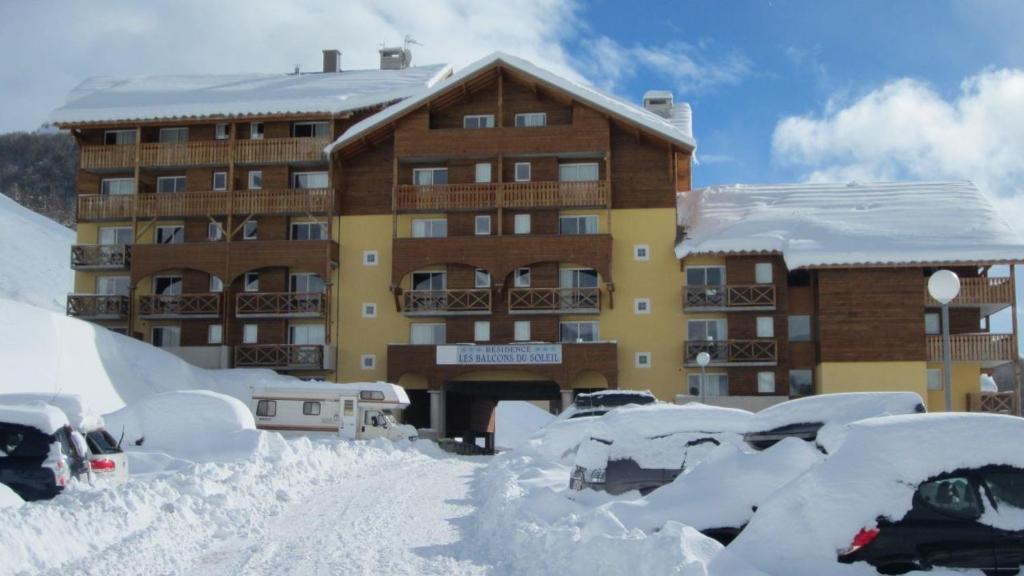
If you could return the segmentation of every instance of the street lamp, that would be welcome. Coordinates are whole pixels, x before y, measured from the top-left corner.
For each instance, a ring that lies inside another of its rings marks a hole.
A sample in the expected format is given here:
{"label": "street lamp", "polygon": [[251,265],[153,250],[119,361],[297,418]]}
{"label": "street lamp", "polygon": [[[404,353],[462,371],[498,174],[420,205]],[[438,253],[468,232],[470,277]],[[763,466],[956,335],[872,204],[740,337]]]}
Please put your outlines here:
{"label": "street lamp", "polygon": [[706,367],[711,360],[710,353],[701,351],[696,357],[696,362],[701,369],[700,390],[701,403],[706,403]]}
{"label": "street lamp", "polygon": [[951,366],[951,356],[949,326],[949,315],[948,304],[958,296],[960,289],[960,279],[955,273],[949,270],[939,270],[932,274],[928,281],[928,291],[931,297],[942,305],[941,316],[943,347],[943,381],[946,412],[952,411]]}

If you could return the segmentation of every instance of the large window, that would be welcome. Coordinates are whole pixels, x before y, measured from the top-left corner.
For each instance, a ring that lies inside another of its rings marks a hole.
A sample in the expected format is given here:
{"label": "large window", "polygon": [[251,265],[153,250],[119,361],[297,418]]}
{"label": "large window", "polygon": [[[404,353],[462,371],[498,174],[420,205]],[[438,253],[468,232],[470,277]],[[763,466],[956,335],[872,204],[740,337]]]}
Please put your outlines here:
{"label": "large window", "polygon": [[321,293],[325,291],[325,283],[323,279],[319,274],[313,273],[292,273],[289,279],[289,290],[293,293]]}
{"label": "large window", "polygon": [[215,140],[228,140],[230,137],[230,129],[229,124],[225,123],[217,123],[215,126]]}
{"label": "large window", "polygon": [[766,316],[762,317],[757,317],[756,322],[756,334],[757,338],[774,338],[774,318],[770,316]]}
{"label": "large window", "polygon": [[529,182],[532,178],[532,166],[530,162],[517,162],[514,166],[514,180],[517,182]]}
{"label": "large window", "polygon": [[430,168],[417,168],[413,169],[413,184],[421,186],[440,185],[444,185],[448,184],[448,169],[444,167],[434,167]]}
{"label": "large window", "polygon": [[[707,373],[704,378],[705,392],[706,396],[728,396],[729,391],[728,380],[728,375],[723,373]],[[690,396],[701,396],[701,386],[702,374],[688,374],[687,379]]]}
{"label": "large window", "polygon": [[263,178],[262,171],[256,170],[248,172],[248,184],[247,188],[250,190],[255,190],[262,189],[263,185]]}
{"label": "large window", "polygon": [[811,317],[807,315],[794,315],[788,317],[788,323],[789,341],[794,342],[804,342],[812,340]]}
{"label": "large window", "polygon": [[152,345],[156,347],[176,347],[180,346],[180,327],[176,326],[160,326],[152,328],[151,335]]}
{"label": "large window", "polygon": [[417,323],[410,326],[410,343],[416,345],[437,345],[446,343],[446,324],[442,323]]}
{"label": "large window", "polygon": [[128,295],[131,286],[130,277],[126,276],[98,276],[96,279],[96,293],[100,295]]}
{"label": "large window", "polygon": [[595,181],[599,179],[599,167],[597,163],[575,163],[571,164],[563,164],[559,165],[559,179],[564,182],[573,181]]}
{"label": "large window", "polygon": [[159,193],[180,193],[186,191],[186,176],[162,176],[156,178],[156,191]]}
{"label": "large window", "polygon": [[104,132],[104,144],[109,145],[131,145],[136,143],[136,130],[109,130]]}
{"label": "large window", "polygon": [[726,320],[722,319],[687,320],[687,340],[692,341],[714,341],[725,340],[727,337],[727,327]]}
{"label": "large window", "polygon": [[490,341],[490,322],[485,320],[483,321],[474,321],[474,342],[485,342]]}
{"label": "large window", "polygon": [[412,223],[412,236],[415,238],[438,238],[447,236],[447,221],[444,219],[415,219]]}
{"label": "large window", "polygon": [[292,184],[293,188],[302,189],[326,189],[329,185],[327,172],[302,172],[292,174]]}
{"label": "large window", "polygon": [[520,113],[515,115],[515,127],[539,127],[546,126],[546,113],[540,112],[535,113]]}
{"label": "large window", "polygon": [[565,235],[577,235],[598,234],[598,217],[595,215],[584,215],[582,216],[561,216],[559,219],[559,226],[560,234]]}
{"label": "large window", "polygon": [[305,222],[303,223],[292,223],[290,227],[290,238],[293,240],[322,240],[327,238],[327,224],[323,222]]}
{"label": "large window", "polygon": [[156,235],[155,240],[157,244],[180,244],[184,242],[184,227],[181,225],[173,225],[169,226],[158,226],[156,229]]}
{"label": "large window", "polygon": [[466,115],[463,119],[463,127],[468,129],[491,128],[495,126],[495,115]]}
{"label": "large window", "polygon": [[109,179],[102,179],[100,189],[101,194],[110,195],[129,195],[135,193],[135,181],[131,178],[113,178]]}
{"label": "large window", "polygon": [[560,322],[560,341],[569,343],[574,342],[595,342],[599,340],[599,328],[598,322],[592,321],[587,321],[583,322]]}
{"label": "large window", "polygon": [[559,270],[559,288],[596,288],[598,285],[598,275],[596,270],[579,268],[563,268]]}
{"label": "large window", "polygon": [[220,324],[210,324],[208,327],[208,335],[207,340],[208,344],[223,344],[223,326]]}
{"label": "large window", "polygon": [[532,222],[531,215],[527,213],[514,214],[514,234],[531,234]]}
{"label": "large window", "polygon": [[772,263],[768,262],[755,263],[755,282],[759,284],[769,284],[773,282],[773,272]]}
{"label": "large window", "polygon": [[490,183],[492,179],[492,167],[490,163],[477,163],[475,166],[475,183]]}
{"label": "large window", "polygon": [[323,345],[325,342],[325,337],[326,333],[324,324],[303,324],[299,325],[291,325],[288,330],[289,344],[296,345]]}
{"label": "large window", "polygon": [[153,280],[153,293],[159,295],[180,295],[182,292],[182,276],[156,276]]}
{"label": "large window", "polygon": [[243,324],[243,344],[257,344],[259,340],[258,335],[258,324]]}
{"label": "large window", "polygon": [[757,373],[757,379],[758,393],[763,394],[771,394],[775,393],[775,372],[766,371]]}
{"label": "large window", "polygon": [[715,286],[725,284],[725,267],[721,266],[709,266],[705,267],[686,267],[686,284],[689,286],[701,286],[710,285]]}
{"label": "large window", "polygon": [[250,125],[250,139],[255,140],[262,140],[264,137],[264,122],[252,122]]}
{"label": "large window", "polygon": [[158,138],[160,143],[181,144],[188,142],[188,127],[173,127],[171,128],[160,128]]}
{"label": "large window", "polygon": [[302,138],[326,138],[330,137],[330,126],[328,122],[297,122],[292,125],[292,136]]}
{"label": "large window", "polygon": [[260,279],[259,272],[248,272],[244,275],[243,286],[243,290],[246,292],[258,292],[260,289]]}
{"label": "large window", "polygon": [[531,325],[530,321],[514,321],[514,340],[518,342],[527,341],[531,340]]}
{"label": "large window", "polygon": [[809,369],[794,369],[789,371],[789,388],[791,396],[801,396],[813,394],[813,371]]}
{"label": "large window", "polygon": [[133,240],[132,228],[128,227],[101,227],[99,235],[99,244],[104,245],[108,245],[131,244]]}
{"label": "large window", "polygon": [[412,290],[419,291],[441,291],[446,289],[446,272],[434,271],[428,271],[426,272],[414,272],[412,275]]}
{"label": "large window", "polygon": [[928,335],[936,335],[941,333],[941,322],[939,313],[925,313],[924,317],[925,321],[925,333]]}

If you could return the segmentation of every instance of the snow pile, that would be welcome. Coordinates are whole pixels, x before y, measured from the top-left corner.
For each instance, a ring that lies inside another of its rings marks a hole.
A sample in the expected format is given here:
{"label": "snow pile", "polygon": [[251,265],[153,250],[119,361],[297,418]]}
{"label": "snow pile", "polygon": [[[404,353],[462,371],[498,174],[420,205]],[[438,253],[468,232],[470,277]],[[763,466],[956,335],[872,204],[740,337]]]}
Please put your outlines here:
{"label": "snow pile", "polygon": [[4,484],[0,484],[0,511],[7,509],[12,509],[21,507],[25,502],[12,490]]}
{"label": "snow pile", "polygon": [[103,417],[97,413],[84,401],[80,395],[74,394],[17,393],[19,394],[0,394],[0,405],[40,403],[52,405],[64,413],[71,426],[77,430],[87,432],[105,427]]}
{"label": "snow pile", "polygon": [[[876,574],[873,568],[863,563],[844,566],[837,564],[837,551],[848,547],[858,530],[876,525],[876,518],[883,516],[895,521],[903,517],[911,508],[913,495],[918,484],[941,473],[993,464],[1001,464],[1024,468],[1024,455],[1010,443],[992,440],[1018,438],[1024,435],[1024,419],[990,414],[924,414],[872,419],[853,424],[841,448],[821,464],[784,487],[761,506],[745,530],[729,547],[730,554],[719,556],[712,565],[718,574],[743,574],[742,562],[776,574],[781,566],[789,576],[832,574]],[[1024,529],[1023,513],[1013,524],[1014,529]]]}
{"label": "snow pile", "polygon": [[555,417],[548,412],[527,401],[501,401],[497,403],[495,418],[495,444],[498,449],[514,449],[526,441],[539,430],[553,421]]}
{"label": "snow pile", "polygon": [[982,373],[980,376],[980,391],[985,392],[990,392],[994,393],[999,392],[998,386],[994,378],[987,374]]}
{"label": "snow pile", "polygon": [[577,450],[581,443],[590,438],[592,426],[600,417],[582,417],[577,419],[563,420],[556,420],[540,430],[529,439],[523,448],[535,453],[543,459],[570,465]]}
{"label": "snow pile", "polygon": [[900,182],[886,183],[743,185],[718,186],[679,194],[678,213],[686,236],[676,248],[677,258],[698,254],[761,252],[782,253],[788,269],[829,265],[898,264],[937,264],[947,262],[1004,262],[1024,259],[1024,243],[996,209],[988,197],[970,182]]}
{"label": "snow pile", "polygon": [[71,247],[75,239],[75,232],[18,204],[6,196],[0,193],[0,248],[0,291],[0,298],[7,298],[53,310],[64,311],[66,294],[73,291],[74,276],[69,264]]}
{"label": "snow pile", "polygon": [[0,422],[14,424],[34,428],[48,435],[52,435],[69,423],[64,413],[55,407],[40,403],[18,405],[0,405]]}

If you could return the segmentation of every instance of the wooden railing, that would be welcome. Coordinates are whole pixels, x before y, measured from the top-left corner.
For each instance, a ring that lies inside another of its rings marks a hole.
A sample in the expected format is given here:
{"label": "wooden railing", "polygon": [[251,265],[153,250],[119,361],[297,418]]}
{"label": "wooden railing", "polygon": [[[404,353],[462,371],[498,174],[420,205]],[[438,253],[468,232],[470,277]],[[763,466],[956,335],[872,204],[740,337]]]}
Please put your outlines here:
{"label": "wooden railing", "polygon": [[601,296],[599,288],[513,288],[508,291],[508,308],[510,313],[599,313],[601,306]]}
{"label": "wooden railing", "polygon": [[77,199],[77,217],[78,221],[99,220],[110,220],[131,218],[134,212],[136,204],[136,195],[78,194]]}
{"label": "wooden railing", "polygon": [[[1011,361],[1016,356],[1014,352],[1014,339],[1012,334],[974,333],[976,334],[956,334],[950,336],[950,349],[952,361],[963,362],[998,363]],[[943,343],[942,336],[926,336],[927,354],[927,360],[931,362],[943,362]]]}
{"label": "wooden railing", "polygon": [[290,369],[321,369],[325,367],[324,360],[325,354],[323,345],[263,344],[265,345],[241,345],[235,346],[235,367],[260,367]]}
{"label": "wooden railing", "polygon": [[607,181],[580,181],[568,182],[546,181],[539,182],[456,184],[424,186],[414,185],[401,185],[394,187],[396,209],[400,211],[437,211],[506,208],[564,208],[607,207],[611,201]]}
{"label": "wooden railing", "polygon": [[192,141],[178,144],[156,143],[141,143],[139,153],[141,166],[186,166],[209,165],[226,165],[229,161],[229,142],[225,140],[209,140],[207,141]]}
{"label": "wooden railing", "polygon": [[80,163],[82,169],[111,169],[132,167],[135,163],[136,147],[133,143],[129,145],[87,145],[81,147]]}
{"label": "wooden railing", "polygon": [[725,309],[730,308],[767,310],[775,308],[776,302],[775,289],[773,285],[763,284],[753,285],[708,285],[686,286],[684,292],[684,309]]}
{"label": "wooden railing", "polygon": [[967,411],[972,412],[984,412],[1017,415],[1017,394],[1011,391],[1009,392],[977,392],[967,393]]}
{"label": "wooden railing", "polygon": [[308,162],[327,161],[323,149],[331,140],[318,138],[267,138],[260,140],[236,140],[235,162],[241,164],[254,164],[288,162]]}
{"label": "wooden railing", "polygon": [[68,316],[92,319],[120,319],[127,318],[129,311],[129,296],[120,295],[76,294],[72,294],[67,296],[66,311]]}
{"label": "wooden railing", "polygon": [[[86,169],[121,169],[134,167],[137,150],[140,166],[181,166],[226,165],[230,162],[230,140],[199,140],[179,144],[159,143],[148,143],[120,145],[87,145],[81,147],[81,168]],[[323,149],[331,140],[318,138],[269,138],[260,140],[236,140],[236,163],[245,164],[296,162],[315,162],[326,161]]]}
{"label": "wooden railing", "polygon": [[216,293],[204,293],[200,294],[154,295],[142,295],[139,300],[139,316],[143,318],[215,318],[220,315],[222,294]]}
{"label": "wooden railing", "polygon": [[492,294],[490,289],[454,289],[452,290],[411,290],[403,293],[403,313],[407,315],[452,315],[485,314],[490,313],[492,305]]}
{"label": "wooden railing", "polygon": [[[1013,285],[1010,277],[978,277],[976,278],[960,278],[960,284],[961,288],[957,298],[950,303],[952,306],[963,305],[1002,304],[1010,305],[1013,301]],[[925,306],[939,306],[940,304],[931,298],[926,286],[924,290]]]}
{"label": "wooden railing", "polygon": [[685,364],[694,365],[698,354],[705,351],[711,356],[710,365],[771,365],[777,363],[777,344],[775,339],[758,339],[754,340],[731,340],[693,341],[689,340],[684,343],[684,352]]}
{"label": "wooden railing", "polygon": [[309,293],[296,293],[286,292],[274,293],[252,292],[241,292],[236,295],[236,317],[271,317],[306,318],[323,317],[326,312],[324,293],[317,292]]}
{"label": "wooden railing", "polygon": [[237,191],[233,192],[232,209],[235,214],[251,214],[290,215],[308,213],[319,213],[332,212],[334,207],[334,194],[332,189],[326,188],[308,189],[273,189]]}
{"label": "wooden railing", "polygon": [[124,195],[78,195],[78,219],[82,221],[124,219],[137,217],[180,217],[235,214],[290,215],[333,212],[334,196],[332,189],[266,189],[237,191],[230,193],[223,191],[213,191],[170,193],[155,193]]}
{"label": "wooden railing", "polygon": [[71,268],[75,270],[107,270],[126,269],[130,266],[131,258],[131,245],[119,244],[111,245],[73,245],[71,251]]}

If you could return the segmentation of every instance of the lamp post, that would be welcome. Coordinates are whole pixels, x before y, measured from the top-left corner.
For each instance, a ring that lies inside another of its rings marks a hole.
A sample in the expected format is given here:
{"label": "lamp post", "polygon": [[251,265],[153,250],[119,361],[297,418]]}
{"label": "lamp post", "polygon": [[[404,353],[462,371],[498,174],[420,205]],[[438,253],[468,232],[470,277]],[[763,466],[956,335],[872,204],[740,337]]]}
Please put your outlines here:
{"label": "lamp post", "polygon": [[706,367],[709,363],[711,359],[709,352],[700,352],[696,357],[696,362],[701,369],[700,390],[701,403],[706,403]]}
{"label": "lamp post", "polygon": [[942,305],[941,316],[943,347],[943,381],[945,404],[946,412],[952,411],[951,366],[951,356],[949,326],[949,303],[958,296],[960,289],[960,279],[955,273],[949,270],[939,270],[931,275],[928,281],[928,291],[931,297]]}

